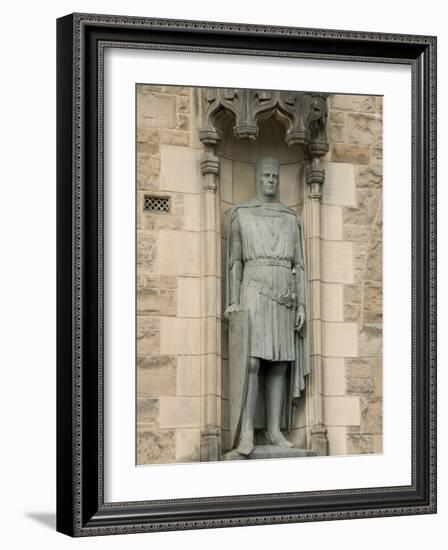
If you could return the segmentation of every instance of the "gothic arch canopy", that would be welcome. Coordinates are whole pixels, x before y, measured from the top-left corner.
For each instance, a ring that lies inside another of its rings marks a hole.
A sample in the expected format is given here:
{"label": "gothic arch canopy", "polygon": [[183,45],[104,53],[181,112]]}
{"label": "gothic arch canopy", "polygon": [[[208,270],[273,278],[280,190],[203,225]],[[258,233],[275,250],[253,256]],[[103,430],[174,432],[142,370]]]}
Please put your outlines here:
{"label": "gothic arch canopy", "polygon": [[275,114],[281,119],[286,128],[285,141],[287,145],[301,145],[306,147],[312,156],[323,156],[329,149],[326,130],[328,110],[327,112],[326,94],[318,93],[241,89],[220,89],[210,88],[203,91],[203,124],[199,134],[200,139],[205,145],[214,146],[221,140],[220,122],[223,112],[230,114],[234,121],[233,131],[237,140],[256,140],[259,130],[259,121]]}

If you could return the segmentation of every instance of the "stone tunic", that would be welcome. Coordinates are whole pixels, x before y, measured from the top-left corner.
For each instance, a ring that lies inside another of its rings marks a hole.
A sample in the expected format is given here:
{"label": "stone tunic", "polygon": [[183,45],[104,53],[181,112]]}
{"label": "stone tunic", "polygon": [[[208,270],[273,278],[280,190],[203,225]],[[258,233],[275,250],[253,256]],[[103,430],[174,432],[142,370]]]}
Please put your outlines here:
{"label": "stone tunic", "polygon": [[304,272],[304,265],[302,245],[301,224],[297,214],[280,203],[271,203],[263,204],[258,203],[237,206],[231,217],[229,251],[230,261],[243,261],[243,272],[240,290],[240,307],[249,311],[250,317],[250,356],[270,361],[295,361],[295,317],[297,303],[305,303],[304,286],[298,283]]}

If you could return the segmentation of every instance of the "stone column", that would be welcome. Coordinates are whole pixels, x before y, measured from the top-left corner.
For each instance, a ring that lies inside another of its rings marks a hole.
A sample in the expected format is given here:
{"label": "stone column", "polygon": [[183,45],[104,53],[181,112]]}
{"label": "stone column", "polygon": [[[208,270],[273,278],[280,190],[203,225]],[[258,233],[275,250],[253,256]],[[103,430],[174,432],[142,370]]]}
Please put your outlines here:
{"label": "stone column", "polygon": [[219,159],[214,152],[214,143],[208,143],[203,138],[204,150],[201,161],[201,171],[203,178],[203,183],[201,193],[201,255],[200,278],[201,342],[201,390],[202,400],[201,423],[202,427],[200,457],[202,461],[215,461],[220,459],[221,451],[220,419],[221,393],[221,360],[220,337],[221,278],[220,267],[221,247],[219,211],[219,196],[217,192],[219,181]]}
{"label": "stone column", "polygon": [[328,455],[327,431],[324,424],[323,393],[322,337],[322,264],[321,227],[321,206],[322,190],[325,174],[320,157],[326,152],[310,144],[308,148],[312,158],[306,165],[306,182],[308,186],[308,192],[305,204],[305,217],[307,242],[308,274],[310,290],[310,312],[309,317],[310,333],[311,389],[312,396],[311,411],[311,449],[319,455]]}

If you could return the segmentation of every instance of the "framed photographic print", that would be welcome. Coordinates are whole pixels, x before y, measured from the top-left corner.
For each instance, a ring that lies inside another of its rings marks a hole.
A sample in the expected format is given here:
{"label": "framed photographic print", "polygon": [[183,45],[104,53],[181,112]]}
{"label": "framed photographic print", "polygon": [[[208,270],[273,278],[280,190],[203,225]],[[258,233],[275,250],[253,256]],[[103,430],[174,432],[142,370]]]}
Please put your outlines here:
{"label": "framed photographic print", "polygon": [[436,512],[436,317],[436,179],[436,38],[429,37],[81,14],[58,19],[58,531],[77,536],[430,513]]}

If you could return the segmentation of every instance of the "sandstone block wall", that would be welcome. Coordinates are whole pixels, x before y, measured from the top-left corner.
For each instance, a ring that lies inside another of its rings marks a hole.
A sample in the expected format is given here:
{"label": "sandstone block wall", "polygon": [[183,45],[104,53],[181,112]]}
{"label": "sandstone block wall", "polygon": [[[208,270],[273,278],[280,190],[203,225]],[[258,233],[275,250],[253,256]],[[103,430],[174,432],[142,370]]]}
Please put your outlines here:
{"label": "sandstone block wall", "polygon": [[[200,184],[199,161],[200,150],[190,146],[191,89],[182,87],[139,85],[137,89],[137,285],[137,464],[195,461],[199,459],[200,431],[200,366],[199,273],[200,259],[199,232]],[[171,207],[169,213],[152,213],[144,211],[145,196],[170,197]]]}
{"label": "sandstone block wall", "polygon": [[[200,457],[200,440],[204,391],[201,373],[204,366],[204,318],[220,323],[222,304],[201,303],[201,276],[206,276],[211,296],[223,295],[222,277],[226,240],[226,211],[234,204],[242,202],[253,196],[253,170],[249,164],[222,157],[219,188],[221,217],[221,255],[215,272],[205,274],[201,268],[207,240],[201,233],[201,189],[200,158],[202,147],[197,135],[200,125],[198,92],[191,88],[168,86],[138,85],[137,90],[137,278],[137,464],[198,461]],[[324,159],[326,178],[323,187],[321,239],[323,261],[322,272],[322,298],[324,393],[324,410],[331,455],[382,452],[382,147],[382,99],[377,97],[336,95],[328,98],[330,151]],[[211,358],[210,370],[217,359],[220,363],[219,382],[216,386],[223,449],[228,448],[228,343],[224,324],[221,331],[209,330],[216,336],[221,354]],[[281,169],[281,199],[301,212],[304,193],[303,157],[294,162],[284,157]],[[170,198],[170,213],[152,213],[144,211],[145,195]],[[299,411],[294,441],[302,445],[309,425],[309,413],[304,406]]]}
{"label": "sandstone block wall", "polygon": [[323,299],[324,319],[325,418],[328,428],[330,454],[372,453],[382,451],[382,213],[382,97],[335,95],[329,99],[329,131],[330,150],[325,158],[326,176],[323,192],[323,237],[325,290]]}

